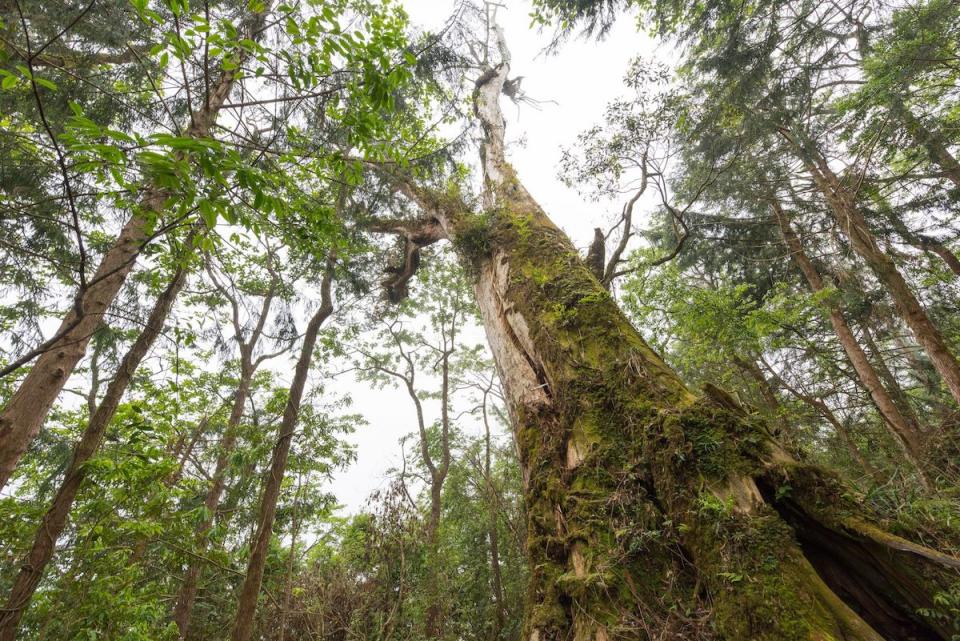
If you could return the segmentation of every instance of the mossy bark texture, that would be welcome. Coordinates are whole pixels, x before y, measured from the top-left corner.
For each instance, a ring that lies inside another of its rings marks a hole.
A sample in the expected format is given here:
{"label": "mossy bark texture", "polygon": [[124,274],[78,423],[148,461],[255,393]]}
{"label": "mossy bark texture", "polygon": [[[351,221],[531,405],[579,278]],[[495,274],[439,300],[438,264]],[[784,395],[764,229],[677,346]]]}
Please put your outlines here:
{"label": "mossy bark texture", "polygon": [[828,473],[793,460],[772,439],[763,425],[719,390],[695,396],[644,341],[582,262],[566,236],[556,228],[518,183],[511,179],[501,188],[500,207],[489,214],[489,254],[468,256],[489,338],[506,385],[526,482],[531,573],[527,630],[529,639],[699,638],[805,640],[950,639],[950,629],[917,612],[935,607],[935,596],[958,582],[958,560],[886,535]]}
{"label": "mossy bark texture", "polygon": [[525,636],[529,641],[640,639],[708,639],[789,641],[950,639],[950,624],[937,614],[936,595],[949,592],[960,577],[957,559],[885,532],[844,490],[831,474],[798,462],[777,445],[762,423],[719,389],[693,394],[642,338],[580,258],[576,250],[524,188],[503,156],[503,121],[496,103],[510,65],[500,38],[503,62],[479,79],[475,100],[486,137],[483,154],[487,190],[483,214],[469,214],[458,198],[416,191],[416,199],[452,240],[471,273],[489,342],[502,379],[520,451],[528,516],[530,578]]}

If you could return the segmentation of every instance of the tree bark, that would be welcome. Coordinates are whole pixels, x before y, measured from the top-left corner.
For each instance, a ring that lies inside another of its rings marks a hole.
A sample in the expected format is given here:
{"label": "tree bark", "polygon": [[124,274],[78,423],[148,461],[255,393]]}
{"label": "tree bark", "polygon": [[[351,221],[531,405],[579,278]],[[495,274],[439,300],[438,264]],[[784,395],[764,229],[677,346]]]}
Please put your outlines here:
{"label": "tree bark", "polygon": [[[166,188],[153,184],[147,185],[138,206],[102,259],[93,277],[76,295],[73,307],[63,320],[53,342],[46,347],[0,414],[0,490],[5,486],[20,459],[40,430],[49,411],[77,364],[84,356],[89,339],[113,302],[135,263],[143,245],[148,239],[148,220],[160,215],[172,193]],[[227,71],[211,89],[203,107],[192,115],[192,124],[183,132],[185,137],[198,138],[207,137],[233,87],[236,72]],[[261,25],[265,14],[261,14],[255,25]],[[247,55],[245,48],[238,54],[242,57]]]}
{"label": "tree bark", "polygon": [[867,264],[891,297],[899,314],[929,356],[954,399],[960,404],[960,364],[951,352],[938,328],[933,324],[894,262],[879,246],[862,212],[855,202],[855,193],[836,176],[824,158],[811,146],[797,143],[789,133],[781,132],[794,147],[810,173],[816,186],[826,199],[828,207],[854,250]]}
{"label": "tree bark", "polygon": [[481,407],[484,428],[485,442],[484,474],[487,492],[488,515],[489,523],[488,527],[489,535],[491,573],[495,613],[493,625],[491,629],[490,641],[497,641],[500,637],[506,621],[506,616],[499,548],[499,539],[496,495],[497,491],[493,481],[491,461],[491,434],[487,409],[489,390],[485,390]]}
{"label": "tree bark", "polygon": [[213,475],[204,500],[204,517],[195,529],[195,540],[198,556],[185,572],[172,613],[172,618],[178,629],[180,640],[186,639],[189,630],[190,618],[197,594],[199,581],[203,568],[202,556],[209,544],[208,535],[214,523],[226,485],[229,464],[239,436],[239,429],[252,380],[262,358],[254,360],[254,353],[263,331],[279,282],[275,276],[262,300],[258,319],[249,337],[245,339],[241,321],[238,301],[221,286],[221,291],[230,301],[233,312],[233,325],[240,352],[240,375],[230,414],[218,447],[218,454]]}
{"label": "tree bark", "polygon": [[231,636],[233,641],[250,641],[253,631],[253,621],[256,609],[279,496],[293,436],[297,426],[299,411],[319,330],[324,322],[333,311],[331,287],[333,277],[334,261],[331,255],[321,286],[321,305],[308,324],[279,429],[278,439],[274,447],[269,473],[266,479],[261,500],[257,531],[252,541],[247,570],[238,602],[238,609]]}
{"label": "tree bark", "polygon": [[[848,324],[838,304],[828,303],[829,319],[836,335],[846,355],[895,439],[903,448],[918,469],[922,469],[919,463],[923,458],[924,436],[915,423],[911,423],[904,415],[888,391],[883,385],[878,374]],[[771,205],[779,225],[782,236],[794,260],[804,275],[811,290],[816,294],[826,289],[823,280],[813,263],[807,255],[797,234],[793,229],[788,214],[775,199]]]}
{"label": "tree bark", "polygon": [[[524,637],[530,641],[606,641],[613,638],[653,638],[655,634],[687,639],[717,635],[728,640],[820,640],[875,641],[910,638],[887,633],[892,624],[881,618],[887,607],[932,639],[948,639],[945,625],[919,617],[917,607],[933,607],[933,595],[955,579],[960,560],[879,531],[849,499],[826,472],[793,461],[731,397],[712,387],[704,398],[693,394],[642,338],[582,262],[573,246],[524,188],[504,156],[502,115],[498,100],[509,71],[509,57],[499,28],[500,62],[480,75],[475,93],[475,109],[483,130],[485,243],[475,243],[477,219],[454,193],[435,193],[403,178],[400,186],[451,239],[470,271],[487,336],[501,378],[520,451],[528,520],[530,583]],[[711,604],[712,632],[667,607],[666,602],[698,603],[705,589]],[[806,554],[794,535],[830,550],[847,545],[839,561]],[[848,590],[869,566],[879,577],[856,592]],[[878,568],[869,565],[869,553],[893,562]],[[907,566],[921,572],[915,584],[906,579]]]}
{"label": "tree bark", "polygon": [[908,397],[893,371],[889,367],[882,351],[875,341],[867,322],[861,322],[860,326],[862,338],[867,350],[872,356],[878,373],[884,385],[908,422],[920,429],[920,423],[915,413]]}
{"label": "tree bark", "polygon": [[101,444],[105,433],[135,372],[161,332],[165,321],[176,298],[186,281],[187,271],[183,266],[177,268],[170,282],[157,299],[145,327],[124,357],[115,376],[108,386],[103,398],[87,425],[81,439],[75,448],[72,459],[50,507],[44,515],[35,534],[32,546],[21,566],[0,617],[0,641],[14,641],[20,620],[32,597],[55,550],[56,544],[65,527],[71,507],[86,475],[85,464],[95,455]]}

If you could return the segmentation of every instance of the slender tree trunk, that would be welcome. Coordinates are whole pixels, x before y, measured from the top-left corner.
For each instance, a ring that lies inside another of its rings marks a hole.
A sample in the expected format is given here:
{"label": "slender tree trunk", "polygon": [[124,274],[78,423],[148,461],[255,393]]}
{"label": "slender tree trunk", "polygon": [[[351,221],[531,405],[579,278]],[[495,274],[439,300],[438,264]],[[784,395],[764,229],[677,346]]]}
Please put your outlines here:
{"label": "slender tree trunk", "polygon": [[296,563],[296,549],[301,520],[300,519],[299,505],[300,497],[300,485],[298,481],[297,493],[295,497],[295,501],[291,534],[291,540],[290,551],[287,565],[284,592],[284,599],[280,613],[279,634],[279,641],[285,641],[287,627],[292,600],[294,570]]}
{"label": "slender tree trunk", "polygon": [[[924,436],[915,423],[911,423],[903,414],[888,391],[883,385],[877,372],[853,333],[837,303],[829,303],[828,311],[831,324],[844,351],[861,381],[897,442],[902,446],[919,470],[923,468],[918,464],[923,455]],[[772,201],[772,207],[785,242],[790,250],[792,257],[804,275],[811,290],[815,293],[822,292],[825,288],[822,278],[813,263],[807,255],[798,236],[792,227],[789,217],[777,201]]]}
{"label": "slender tree trunk", "polygon": [[262,581],[265,563],[282,483],[293,436],[297,426],[300,406],[319,330],[323,323],[333,311],[331,288],[333,273],[333,260],[331,257],[321,286],[322,294],[321,306],[308,323],[299,357],[295,369],[277,440],[274,448],[269,472],[266,478],[260,505],[260,511],[256,533],[252,540],[247,570],[238,602],[238,608],[231,635],[232,641],[250,641],[253,631],[253,622]]}
{"label": "slender tree trunk", "polygon": [[226,483],[226,478],[230,460],[237,443],[238,433],[253,374],[253,368],[248,359],[243,358],[239,383],[235,393],[230,416],[218,446],[218,454],[213,475],[204,500],[204,517],[195,530],[195,545],[198,556],[187,569],[180,587],[173,611],[172,618],[178,629],[180,639],[186,639],[189,628],[191,612],[196,599],[200,577],[203,567],[201,557],[208,547],[208,535],[214,523]]}
{"label": "slender tree trunk", "polygon": [[[430,512],[424,530],[427,561],[427,607],[424,619],[424,637],[438,639],[443,637],[444,597],[442,579],[436,559],[438,548],[438,535],[442,512],[442,490],[451,463],[449,406],[450,382],[450,358],[455,351],[456,337],[456,313],[454,319],[442,332],[443,348],[438,350],[441,373],[440,405],[441,409],[441,457],[438,463],[431,454],[428,435],[422,404],[418,396],[416,386],[416,365],[412,358],[403,349],[401,340],[395,335],[400,356],[406,365],[406,372],[400,372],[375,365],[375,369],[401,380],[415,409],[419,439],[420,457],[429,474]],[[385,283],[388,289],[390,299],[395,301],[405,296],[405,280],[399,283],[392,278]],[[411,257],[419,253],[408,237],[406,257]],[[407,279],[413,274],[416,268],[406,264],[403,270]]]}
{"label": "slender tree trunk", "polygon": [[782,388],[786,390],[796,398],[811,407],[814,411],[822,416],[833,428],[844,444],[851,457],[861,468],[866,474],[879,484],[885,481],[878,469],[865,459],[847,427],[824,401],[814,396],[802,392],[789,384],[764,361],[763,361],[766,368]]}
{"label": "slender tree trunk", "polygon": [[923,248],[928,249],[938,255],[950,269],[954,275],[960,276],[960,258],[941,242],[934,239],[925,238],[921,240]]}
{"label": "slender tree trunk", "polygon": [[779,412],[781,406],[775,390],[772,384],[766,378],[755,362],[736,356],[733,359],[735,364],[750,378],[755,382],[766,407],[771,413],[775,414]]}
{"label": "slender tree trunk", "polygon": [[755,360],[734,356],[733,361],[737,367],[756,383],[770,416],[774,419],[780,435],[787,439],[791,439],[790,425],[782,411],[782,406],[776,392],[776,388],[766,377]]}
{"label": "slender tree trunk", "polygon": [[181,641],[187,638],[192,610],[195,602],[203,566],[202,558],[209,545],[209,533],[214,524],[225,488],[230,461],[238,439],[240,426],[253,377],[264,357],[253,358],[280,283],[277,276],[273,276],[267,291],[263,296],[256,324],[246,339],[240,315],[239,303],[234,295],[218,283],[210,270],[210,275],[220,291],[231,303],[234,332],[239,345],[240,359],[240,375],[229,418],[220,441],[214,472],[204,502],[205,516],[195,529],[195,543],[198,555],[185,572],[171,616],[178,629]]}
{"label": "slender tree trunk", "polygon": [[[440,392],[441,414],[441,460],[439,465],[434,465],[427,460],[431,475],[431,511],[427,535],[429,572],[431,576],[429,583],[430,601],[426,613],[425,629],[427,638],[442,639],[445,635],[445,605],[444,583],[439,562],[439,530],[442,513],[442,496],[443,486],[449,470],[451,459],[449,438],[450,428],[449,410],[450,402],[450,358],[455,350],[456,332],[454,319],[449,330],[443,332],[443,349],[440,360],[441,370],[441,388]],[[427,452],[425,434],[422,433],[422,450],[425,457]]]}
{"label": "slender tree trunk", "polygon": [[184,436],[185,443],[180,447],[176,453],[177,465],[168,478],[164,480],[164,485],[168,488],[173,487],[179,483],[182,478],[187,462],[193,454],[197,443],[201,437],[207,430],[212,415],[208,414],[202,417],[193,428],[188,441],[185,434]]}
{"label": "slender tree trunk", "polygon": [[[147,186],[136,210],[121,231],[118,237],[104,255],[92,279],[77,293],[73,307],[64,319],[53,342],[42,353],[0,414],[0,490],[6,485],[20,458],[38,434],[49,411],[77,364],[84,356],[89,339],[113,302],[135,263],[143,245],[148,239],[148,220],[162,213],[171,194],[168,189],[154,184]],[[236,72],[227,71],[211,89],[203,107],[193,114],[191,126],[183,133],[185,137],[200,138],[207,137],[233,87]],[[261,14],[253,33],[258,31],[265,14]],[[246,50],[241,50],[240,57],[247,56]]]}
{"label": "slender tree trunk", "polygon": [[168,285],[158,298],[143,330],[124,357],[114,378],[109,384],[102,400],[88,423],[51,505],[40,522],[31,549],[22,564],[0,616],[0,641],[13,641],[21,618],[31,599],[55,550],[56,543],[63,531],[72,505],[86,475],[85,464],[97,453],[105,433],[136,370],[163,329],[163,325],[175,300],[186,280],[186,268],[178,267]]}
{"label": "slender tree trunk", "polygon": [[932,322],[893,261],[879,246],[861,211],[856,205],[854,193],[842,183],[819,153],[808,146],[797,145],[788,134],[784,134],[796,147],[840,227],[849,240],[853,249],[865,261],[879,281],[883,284],[894,302],[899,314],[926,352],[955,400],[960,404],[960,364],[951,352],[938,328]]}
{"label": "slender tree trunk", "polygon": [[876,365],[876,369],[884,385],[908,422],[912,425],[916,426],[918,430],[923,431],[921,425],[906,394],[896,376],[888,366],[882,350],[877,344],[867,323],[860,323],[862,338]]}
{"label": "slender tree trunk", "polygon": [[[440,224],[470,268],[486,333],[502,380],[521,455],[528,520],[530,582],[525,637],[529,641],[605,641],[617,637],[652,638],[654,632],[677,630],[676,638],[721,637],[728,641],[907,640],[885,616],[894,611],[919,638],[947,640],[947,625],[918,616],[918,608],[933,607],[933,596],[956,580],[960,560],[881,531],[828,473],[792,460],[730,396],[712,387],[704,398],[693,395],[642,338],[581,261],[574,247],[531,197],[504,156],[504,122],[498,100],[511,65],[498,27],[502,62],[479,76],[474,103],[485,136],[481,157],[486,186],[484,243],[464,242],[463,234],[478,234],[468,206],[451,193],[436,193],[401,177],[401,185],[425,212],[425,224]],[[713,630],[699,630],[691,619],[671,613],[665,603],[696,602],[703,590],[709,594]],[[665,538],[652,541],[644,537],[654,531]]]}
{"label": "slender tree trunk", "polygon": [[497,512],[496,491],[493,480],[491,461],[491,435],[487,409],[488,393],[485,392],[482,405],[482,414],[485,433],[485,449],[484,472],[487,489],[488,525],[492,582],[495,612],[494,624],[491,629],[490,641],[497,641],[500,637],[506,621],[506,617],[499,548],[499,538]]}
{"label": "slender tree trunk", "polygon": [[429,521],[427,525],[426,539],[427,551],[427,569],[428,579],[427,584],[428,602],[425,615],[424,628],[425,637],[431,639],[443,639],[444,600],[445,596],[441,584],[441,569],[438,564],[439,552],[439,529],[442,512],[442,490],[443,482],[434,475],[431,480],[430,492],[431,500]]}

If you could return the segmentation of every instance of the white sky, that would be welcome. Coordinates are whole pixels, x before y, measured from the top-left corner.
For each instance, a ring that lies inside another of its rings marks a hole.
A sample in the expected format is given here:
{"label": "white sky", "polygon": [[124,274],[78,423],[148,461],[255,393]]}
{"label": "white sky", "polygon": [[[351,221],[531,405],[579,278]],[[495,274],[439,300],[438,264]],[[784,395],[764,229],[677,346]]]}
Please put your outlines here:
{"label": "white sky", "polygon": [[[504,111],[507,118],[510,158],[524,184],[553,219],[570,235],[577,246],[586,247],[593,238],[593,227],[605,225],[618,206],[613,203],[587,202],[556,179],[561,147],[573,145],[577,134],[601,120],[607,102],[624,93],[622,79],[631,58],[639,54],[650,55],[654,50],[651,40],[637,31],[633,20],[621,19],[603,41],[572,39],[552,55],[542,53],[552,34],[529,29],[531,6],[527,0],[506,0],[498,15],[512,53],[512,76],[524,75],[523,90],[533,99],[545,101],[540,111],[524,105],[519,110],[505,99]],[[349,469],[336,475],[331,488],[348,513],[357,511],[371,492],[386,483],[385,470],[399,462],[399,438],[416,429],[412,406],[406,394],[394,389],[372,390],[365,386],[345,384],[356,400],[356,409],[365,415],[370,424],[349,438],[357,447],[357,462]],[[454,2],[447,0],[403,0],[412,22],[429,30],[439,28],[451,12]]]}

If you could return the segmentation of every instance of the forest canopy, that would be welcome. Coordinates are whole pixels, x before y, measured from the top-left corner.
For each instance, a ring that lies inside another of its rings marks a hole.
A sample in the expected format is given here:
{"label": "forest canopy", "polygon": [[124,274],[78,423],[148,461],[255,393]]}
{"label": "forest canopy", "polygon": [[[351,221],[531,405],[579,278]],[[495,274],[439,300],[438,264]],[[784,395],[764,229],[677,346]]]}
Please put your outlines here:
{"label": "forest canopy", "polygon": [[[551,0],[430,3],[435,22],[420,24],[415,0],[4,0],[0,13],[0,640],[514,641],[957,641],[960,630],[960,6],[954,0]],[[574,123],[573,114],[518,73],[533,42],[541,60],[616,37],[629,45],[587,59],[627,71],[588,122],[526,145],[524,123],[548,111]],[[583,210],[572,220],[535,198],[520,150]],[[345,471],[375,469],[374,457],[389,461],[363,503],[346,505]],[[528,28],[505,31],[505,17],[520,14]],[[594,227],[592,238],[570,238],[571,227]]]}

